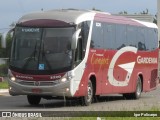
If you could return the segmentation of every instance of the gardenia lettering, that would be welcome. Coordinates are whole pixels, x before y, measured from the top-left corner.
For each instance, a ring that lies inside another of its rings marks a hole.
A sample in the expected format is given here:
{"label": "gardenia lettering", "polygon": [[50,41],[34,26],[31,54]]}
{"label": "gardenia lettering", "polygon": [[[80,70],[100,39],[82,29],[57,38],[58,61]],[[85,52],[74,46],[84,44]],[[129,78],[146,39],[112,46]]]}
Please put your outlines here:
{"label": "gardenia lettering", "polygon": [[157,58],[148,57],[144,57],[138,56],[137,59],[137,63],[140,64],[157,64],[158,62]]}

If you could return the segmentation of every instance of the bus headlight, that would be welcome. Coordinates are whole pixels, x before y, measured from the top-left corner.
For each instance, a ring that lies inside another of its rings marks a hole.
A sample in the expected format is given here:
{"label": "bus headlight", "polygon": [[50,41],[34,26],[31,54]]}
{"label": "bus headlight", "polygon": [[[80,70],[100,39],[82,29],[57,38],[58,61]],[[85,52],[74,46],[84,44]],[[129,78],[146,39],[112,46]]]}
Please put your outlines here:
{"label": "bus headlight", "polygon": [[14,81],[17,79],[13,76],[9,78],[13,81]]}
{"label": "bus headlight", "polygon": [[8,76],[11,81],[16,81],[16,79],[13,75],[9,69],[8,74]]}
{"label": "bus headlight", "polygon": [[67,77],[66,79],[65,77],[61,79],[61,82],[66,82],[67,81]]}
{"label": "bus headlight", "polygon": [[69,81],[75,76],[73,71],[69,72],[64,76],[64,77],[60,79],[60,82],[63,83]]}

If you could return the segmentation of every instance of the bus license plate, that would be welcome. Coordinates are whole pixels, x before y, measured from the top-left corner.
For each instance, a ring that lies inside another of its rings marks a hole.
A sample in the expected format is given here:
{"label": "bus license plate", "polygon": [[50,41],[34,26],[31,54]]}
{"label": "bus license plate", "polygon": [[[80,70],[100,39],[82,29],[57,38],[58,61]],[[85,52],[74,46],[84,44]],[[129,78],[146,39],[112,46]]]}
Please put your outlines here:
{"label": "bus license plate", "polygon": [[38,88],[36,88],[32,89],[32,92],[35,93],[41,93],[42,91],[42,90]]}

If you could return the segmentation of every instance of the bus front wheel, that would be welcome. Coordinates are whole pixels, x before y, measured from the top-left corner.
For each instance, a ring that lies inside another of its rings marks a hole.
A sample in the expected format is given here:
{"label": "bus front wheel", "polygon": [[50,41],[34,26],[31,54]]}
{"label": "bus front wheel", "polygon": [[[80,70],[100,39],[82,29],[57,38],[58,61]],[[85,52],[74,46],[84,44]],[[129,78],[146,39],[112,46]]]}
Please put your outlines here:
{"label": "bus front wheel", "polygon": [[31,105],[38,105],[40,103],[41,97],[40,96],[28,95],[27,94],[28,103]]}
{"label": "bus front wheel", "polygon": [[92,103],[93,97],[93,86],[91,80],[88,81],[87,91],[86,95],[83,97],[82,98],[83,105],[88,106]]}

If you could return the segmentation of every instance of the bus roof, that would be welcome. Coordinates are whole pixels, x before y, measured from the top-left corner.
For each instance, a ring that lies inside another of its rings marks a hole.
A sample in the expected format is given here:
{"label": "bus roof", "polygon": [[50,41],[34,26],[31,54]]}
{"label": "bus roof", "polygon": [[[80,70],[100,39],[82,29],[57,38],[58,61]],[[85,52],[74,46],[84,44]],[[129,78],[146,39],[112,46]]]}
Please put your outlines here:
{"label": "bus roof", "polygon": [[29,21],[31,20],[42,19],[58,20],[63,21],[67,23],[75,23],[76,19],[81,15],[90,12],[86,10],[85,12],[85,10],[67,9],[61,9],[59,10],[54,10],[44,11],[31,13],[23,16],[18,22],[19,23]]}
{"label": "bus roof", "polygon": [[85,10],[69,9],[61,9],[57,10],[53,10],[37,12],[32,13],[25,15],[19,19],[18,24],[21,23],[28,22],[26,21],[39,20],[57,20],[62,21],[66,23],[72,23],[76,24],[80,22],[77,22],[77,19],[81,18],[81,21],[89,20],[93,20],[93,19],[101,22],[105,22],[121,24],[127,24],[135,26],[140,26],[154,28],[159,28],[154,23],[146,22],[141,21],[129,18],[126,18],[122,16],[116,16],[112,15],[109,13],[102,12],[98,11]]}
{"label": "bus roof", "polygon": [[95,20],[103,22],[114,23],[121,24],[125,24],[135,26],[149,27],[152,28],[158,28],[156,24],[149,22],[140,21],[135,19],[127,18],[123,16],[118,16],[107,14],[99,13],[95,15]]}

